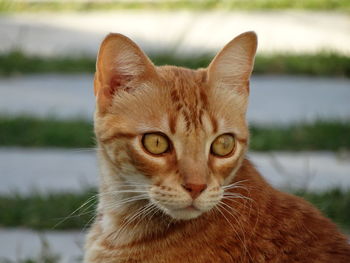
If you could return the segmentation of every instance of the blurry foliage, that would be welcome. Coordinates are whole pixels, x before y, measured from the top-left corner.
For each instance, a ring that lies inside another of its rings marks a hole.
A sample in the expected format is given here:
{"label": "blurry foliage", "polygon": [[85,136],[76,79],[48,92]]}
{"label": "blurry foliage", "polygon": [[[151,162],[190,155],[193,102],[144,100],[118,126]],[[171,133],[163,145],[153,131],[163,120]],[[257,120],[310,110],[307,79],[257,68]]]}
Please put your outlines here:
{"label": "blurry foliage", "polygon": [[[86,226],[93,218],[95,214],[95,207],[97,199],[89,199],[96,194],[95,190],[90,189],[79,193],[74,193],[66,192],[42,194],[34,193],[28,196],[21,195],[16,193],[8,195],[1,194],[0,199],[0,226],[3,227],[19,227],[18,226],[37,229],[48,229],[52,230],[61,229],[81,229]],[[89,200],[91,201],[80,209],[77,209]]]}
{"label": "blurry foliage", "polygon": [[[79,193],[60,193],[40,194],[36,193],[28,196],[24,196],[19,194],[0,195],[0,227],[27,227],[37,229],[49,229],[53,230],[66,229],[82,229],[87,227],[92,221],[95,211],[96,199],[89,199],[97,193],[92,189]],[[344,191],[337,189],[333,189],[322,192],[314,192],[294,191],[295,194],[302,197],[310,202],[320,209],[324,214],[345,230],[350,231],[350,190]],[[88,200],[93,200],[80,209],[77,209]]]}
{"label": "blurry foliage", "polygon": [[[26,116],[0,116],[0,146],[42,147],[90,148],[95,146],[92,122],[86,120],[76,119],[61,120],[53,118],[41,118]],[[335,151],[350,150],[350,122],[340,121],[317,121],[313,123],[302,123],[285,126],[269,125],[250,125],[251,136],[250,149],[256,151],[289,150],[328,150]]]}
{"label": "blurry foliage", "polygon": [[73,148],[92,147],[94,146],[94,140],[93,127],[92,123],[84,120],[60,120],[53,118],[42,119],[38,118],[25,116],[13,117],[8,117],[0,116],[0,146],[7,146],[38,147],[69,147]]}
{"label": "blurry foliage", "polygon": [[319,121],[309,124],[294,124],[284,127],[282,126],[250,125],[251,139],[250,149],[257,151],[284,150],[307,150],[329,150],[333,151],[344,150],[350,150],[350,122],[324,121]]}
{"label": "blurry foliage", "polygon": [[302,54],[298,55],[286,54],[257,55],[253,73],[262,74],[285,74],[319,76],[339,76],[350,77],[350,57],[339,55],[334,53],[325,52],[317,54]]}
{"label": "blurry foliage", "polygon": [[83,1],[38,1],[4,0],[0,0],[0,12],[27,12],[50,11],[79,11],[84,12],[88,11],[105,10],[136,9],[165,10],[177,10],[181,9],[198,10],[250,10],[273,9],[297,9],[320,10],[350,10],[350,2],[347,0],[267,0],[198,0],[169,0],[119,1],[102,1],[104,0],[94,1],[89,0]]}
{"label": "blurry foliage", "polygon": [[64,57],[46,58],[35,56],[28,56],[19,50],[15,50],[11,52],[4,54],[0,54],[0,75],[6,76],[11,75],[31,73],[49,73],[53,72],[68,73],[94,72],[95,68],[95,60],[88,57],[77,57],[73,58],[69,57]]}
{"label": "blurry foliage", "polygon": [[[350,77],[350,57],[329,52],[323,52],[314,54],[266,54],[262,55],[258,54],[255,61],[254,74],[286,74],[318,76],[333,76]],[[48,57],[28,56],[19,50],[4,54],[0,54],[0,75],[5,76],[20,74],[39,73],[93,73],[95,70],[95,59],[86,56],[74,57]],[[150,55],[153,62],[157,65],[173,65],[186,67],[195,69],[208,66],[213,57],[212,55],[201,55],[187,56],[175,55],[170,53]]]}

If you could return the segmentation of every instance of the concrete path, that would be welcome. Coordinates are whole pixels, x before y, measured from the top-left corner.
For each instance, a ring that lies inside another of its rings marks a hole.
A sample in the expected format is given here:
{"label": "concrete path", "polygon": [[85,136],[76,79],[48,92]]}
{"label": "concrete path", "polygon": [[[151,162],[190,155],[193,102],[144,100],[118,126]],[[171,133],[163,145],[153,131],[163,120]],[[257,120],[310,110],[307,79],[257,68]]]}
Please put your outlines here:
{"label": "concrete path", "polygon": [[110,32],[117,32],[125,34],[134,40],[144,49],[148,52],[159,52],[168,51],[179,54],[186,54],[216,52],[235,36],[246,31],[253,30],[257,32],[259,37],[259,52],[315,52],[325,50],[330,50],[345,54],[350,54],[350,17],[347,13],[331,12],[312,12],[292,10],[286,11],[243,11],[235,12],[227,11],[199,12],[179,11],[175,12],[147,11],[138,10],[133,11],[121,10],[121,11],[82,13],[47,13],[0,15],[0,52],[12,50],[16,48],[30,54],[47,55],[72,55],[85,54],[95,57],[100,43],[106,34]]}
{"label": "concrete path", "polygon": [[[15,262],[22,262],[22,260],[35,259],[39,258],[41,254],[49,252],[50,254],[59,256],[59,263],[69,263],[82,262],[81,258],[83,254],[84,232],[78,231],[38,231],[23,229],[0,229],[0,262],[9,262],[1,260],[12,260]],[[42,251],[45,245],[42,243],[45,242],[49,245],[49,250]]]}
{"label": "concrete path", "polygon": [[[33,191],[46,192],[65,190],[77,191],[87,187],[97,185],[98,176],[97,167],[97,162],[93,150],[49,150],[4,148],[0,148],[0,193],[10,193],[16,191],[26,194]],[[339,158],[335,153],[323,152],[312,152],[290,153],[286,152],[256,153],[252,152],[248,156],[267,180],[277,187],[284,188],[319,190],[328,189],[334,187],[340,187],[346,189],[350,188],[350,157]]]}
{"label": "concrete path", "polygon": [[57,149],[32,149],[10,148],[0,148],[0,192],[13,192],[28,193],[37,191],[46,193],[55,190],[78,190],[97,185],[97,176],[98,174],[94,149],[61,150]]}
{"label": "concrete path", "polygon": [[[251,95],[248,116],[248,121],[256,123],[286,123],[306,121],[311,121],[317,119],[337,118],[350,119],[350,79],[324,78],[295,77],[287,76],[254,76],[251,82]],[[92,119],[94,108],[95,99],[93,95],[93,75],[32,75],[30,76],[4,78],[0,79],[0,114],[18,114],[22,113],[43,116],[52,115],[65,118],[80,116],[85,118]]]}

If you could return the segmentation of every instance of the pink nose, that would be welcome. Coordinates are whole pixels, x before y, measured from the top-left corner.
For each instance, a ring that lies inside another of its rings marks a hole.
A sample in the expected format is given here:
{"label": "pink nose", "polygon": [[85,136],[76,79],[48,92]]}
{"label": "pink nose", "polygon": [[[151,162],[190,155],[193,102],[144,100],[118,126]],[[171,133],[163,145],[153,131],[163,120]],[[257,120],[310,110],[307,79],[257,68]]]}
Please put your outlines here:
{"label": "pink nose", "polygon": [[191,196],[194,200],[197,197],[207,188],[207,184],[197,184],[185,183],[187,184],[183,184],[182,186]]}

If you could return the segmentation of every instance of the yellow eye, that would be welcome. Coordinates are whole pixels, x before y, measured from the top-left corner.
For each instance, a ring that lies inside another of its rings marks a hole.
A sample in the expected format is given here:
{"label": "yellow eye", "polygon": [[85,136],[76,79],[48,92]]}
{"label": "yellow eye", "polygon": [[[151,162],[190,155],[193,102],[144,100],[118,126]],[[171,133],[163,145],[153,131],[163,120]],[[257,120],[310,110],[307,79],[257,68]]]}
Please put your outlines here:
{"label": "yellow eye", "polygon": [[157,154],[155,155],[161,154],[165,152],[169,149],[169,144],[168,139],[164,136],[160,134],[156,133],[150,133],[144,135],[142,141],[143,145],[147,151],[153,154]]}
{"label": "yellow eye", "polygon": [[235,146],[235,139],[233,135],[229,134],[222,134],[215,139],[211,146],[211,150],[212,154],[223,157],[226,156],[232,152]]}

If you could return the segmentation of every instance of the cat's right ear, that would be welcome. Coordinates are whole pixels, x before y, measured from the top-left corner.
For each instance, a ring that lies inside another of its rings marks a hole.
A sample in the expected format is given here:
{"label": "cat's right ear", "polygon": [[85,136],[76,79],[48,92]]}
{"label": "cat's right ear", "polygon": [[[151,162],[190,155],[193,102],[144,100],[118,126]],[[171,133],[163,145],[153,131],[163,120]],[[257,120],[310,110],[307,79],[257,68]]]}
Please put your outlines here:
{"label": "cat's right ear", "polygon": [[113,98],[116,92],[123,90],[126,91],[131,91],[137,81],[145,81],[155,75],[155,67],[149,59],[144,53],[132,40],[121,34],[110,33],[103,41],[100,47],[96,64],[96,71],[94,83],[94,92],[97,99],[97,107],[100,113],[105,112],[111,104]]}

